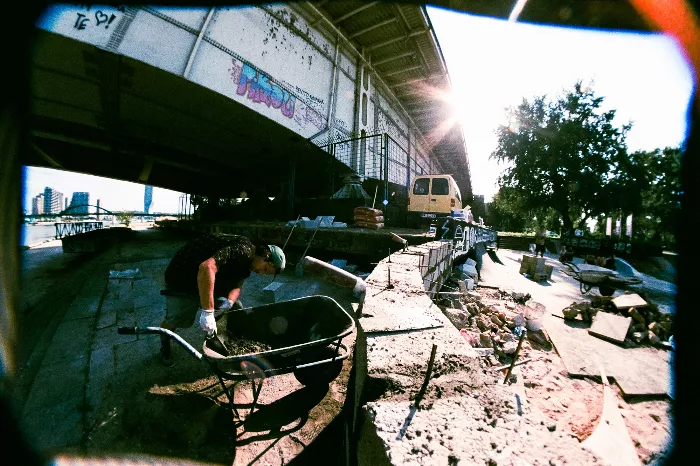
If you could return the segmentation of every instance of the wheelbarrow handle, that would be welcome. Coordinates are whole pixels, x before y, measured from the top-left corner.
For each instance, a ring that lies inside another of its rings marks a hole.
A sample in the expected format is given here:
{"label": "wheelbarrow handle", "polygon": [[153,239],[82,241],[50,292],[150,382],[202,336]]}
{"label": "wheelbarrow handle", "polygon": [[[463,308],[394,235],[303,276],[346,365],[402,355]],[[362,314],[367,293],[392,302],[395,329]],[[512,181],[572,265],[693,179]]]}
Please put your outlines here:
{"label": "wheelbarrow handle", "polygon": [[119,327],[117,330],[118,334],[128,335],[139,334],[158,334],[167,336],[174,340],[184,348],[188,352],[198,359],[202,360],[202,354],[199,352],[181,337],[175,333],[167,329],[159,327]]}

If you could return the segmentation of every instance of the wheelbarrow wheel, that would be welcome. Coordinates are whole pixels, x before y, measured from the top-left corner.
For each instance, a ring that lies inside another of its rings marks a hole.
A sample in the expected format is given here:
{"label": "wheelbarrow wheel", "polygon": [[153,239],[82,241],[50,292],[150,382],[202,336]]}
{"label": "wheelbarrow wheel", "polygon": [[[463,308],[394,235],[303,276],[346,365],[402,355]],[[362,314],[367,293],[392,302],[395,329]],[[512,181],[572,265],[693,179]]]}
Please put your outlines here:
{"label": "wheelbarrow wheel", "polygon": [[602,296],[604,296],[608,297],[613,295],[616,290],[616,289],[611,287],[605,286],[599,286],[599,291]]}
{"label": "wheelbarrow wheel", "polygon": [[343,362],[341,359],[336,361],[332,362],[295,370],[294,375],[299,382],[304,386],[327,385],[335,379],[339,375],[342,370]]}

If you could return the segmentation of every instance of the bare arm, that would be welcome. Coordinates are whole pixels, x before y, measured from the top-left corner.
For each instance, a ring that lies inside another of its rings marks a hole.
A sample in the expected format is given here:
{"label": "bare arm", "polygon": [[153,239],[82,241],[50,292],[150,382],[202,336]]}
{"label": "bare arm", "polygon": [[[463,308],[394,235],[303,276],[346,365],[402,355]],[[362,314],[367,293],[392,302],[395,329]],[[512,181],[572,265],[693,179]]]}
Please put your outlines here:
{"label": "bare arm", "polygon": [[214,310],[214,292],[215,276],[218,270],[216,262],[213,258],[209,258],[200,264],[197,277],[198,288],[199,292],[200,304],[202,309],[210,310]]}
{"label": "bare arm", "polygon": [[235,286],[229,293],[228,295],[228,299],[233,303],[234,303],[239,299],[241,292],[241,290],[245,280],[240,280]]}

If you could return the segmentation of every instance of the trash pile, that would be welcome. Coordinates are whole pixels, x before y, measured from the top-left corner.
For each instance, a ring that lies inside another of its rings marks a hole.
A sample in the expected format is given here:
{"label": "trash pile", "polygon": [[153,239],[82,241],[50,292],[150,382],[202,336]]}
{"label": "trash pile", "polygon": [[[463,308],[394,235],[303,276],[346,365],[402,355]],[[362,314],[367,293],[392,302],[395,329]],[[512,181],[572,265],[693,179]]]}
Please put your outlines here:
{"label": "trash pile", "polygon": [[643,304],[628,307],[616,305],[616,299],[601,296],[593,298],[591,302],[577,302],[562,310],[565,320],[576,320],[579,315],[584,322],[592,323],[599,312],[604,312],[631,318],[631,322],[624,343],[629,346],[648,344],[655,346],[670,346],[669,340],[673,335],[673,315],[661,312],[656,304],[647,302]]}

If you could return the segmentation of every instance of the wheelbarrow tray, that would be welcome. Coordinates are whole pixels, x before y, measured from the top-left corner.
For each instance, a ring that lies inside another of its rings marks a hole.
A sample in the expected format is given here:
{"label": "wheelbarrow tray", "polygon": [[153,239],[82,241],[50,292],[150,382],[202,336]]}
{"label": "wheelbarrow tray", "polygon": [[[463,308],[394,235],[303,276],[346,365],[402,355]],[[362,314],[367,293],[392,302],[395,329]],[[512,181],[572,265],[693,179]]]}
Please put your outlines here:
{"label": "wheelbarrow tray", "polygon": [[245,309],[226,311],[217,321],[218,334],[225,344],[229,343],[229,337],[255,341],[268,345],[272,349],[253,353],[228,355],[211,348],[206,341],[203,345],[203,355],[227,378],[262,378],[294,371],[305,367],[337,361],[348,357],[348,350],[341,342],[342,338],[354,331],[355,326],[354,319],[333,299],[327,296],[315,295]]}

